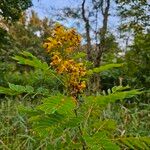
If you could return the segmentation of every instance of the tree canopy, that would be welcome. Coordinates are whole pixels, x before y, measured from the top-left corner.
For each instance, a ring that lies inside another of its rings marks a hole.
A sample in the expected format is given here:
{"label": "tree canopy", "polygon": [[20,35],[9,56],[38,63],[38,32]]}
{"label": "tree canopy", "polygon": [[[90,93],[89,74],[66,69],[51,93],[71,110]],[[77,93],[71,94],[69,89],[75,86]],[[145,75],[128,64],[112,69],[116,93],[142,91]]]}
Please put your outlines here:
{"label": "tree canopy", "polygon": [[19,19],[22,14],[22,11],[24,11],[28,8],[32,6],[32,1],[30,0],[1,0],[0,5],[0,16],[7,20],[15,21]]}

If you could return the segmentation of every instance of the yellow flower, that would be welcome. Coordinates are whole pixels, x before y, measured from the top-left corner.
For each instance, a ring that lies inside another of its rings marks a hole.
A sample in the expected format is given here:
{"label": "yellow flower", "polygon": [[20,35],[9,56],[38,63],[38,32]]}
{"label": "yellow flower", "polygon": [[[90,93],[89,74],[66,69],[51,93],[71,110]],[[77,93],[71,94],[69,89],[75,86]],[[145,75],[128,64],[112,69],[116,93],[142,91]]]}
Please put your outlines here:
{"label": "yellow flower", "polygon": [[78,63],[74,60],[69,57],[71,56],[70,54],[74,52],[80,45],[81,41],[81,36],[77,33],[75,29],[68,29],[61,25],[57,23],[54,27],[51,35],[43,45],[43,46],[47,51],[51,55],[52,55],[51,63],[50,63],[56,71],[64,76],[66,81],[65,82],[67,86],[68,90],[72,96],[77,94],[81,92],[86,88],[86,84],[85,81],[81,81],[82,79],[86,74],[86,69],[83,64],[84,63]]}

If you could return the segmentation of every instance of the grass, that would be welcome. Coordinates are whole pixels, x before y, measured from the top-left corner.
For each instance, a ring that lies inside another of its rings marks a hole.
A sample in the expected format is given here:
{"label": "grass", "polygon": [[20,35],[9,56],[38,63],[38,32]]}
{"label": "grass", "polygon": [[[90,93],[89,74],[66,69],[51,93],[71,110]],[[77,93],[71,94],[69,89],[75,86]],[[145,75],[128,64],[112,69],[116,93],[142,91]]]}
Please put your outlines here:
{"label": "grass", "polygon": [[35,140],[32,136],[30,132],[30,126],[29,126],[27,121],[24,116],[20,115],[20,114],[17,107],[20,103],[19,101],[6,98],[1,100],[0,109],[0,117],[1,115],[0,122],[0,149],[8,149],[13,150],[28,149],[28,150],[32,149],[35,142]]}
{"label": "grass", "polygon": [[103,115],[104,118],[110,118],[116,120],[117,124],[118,124],[117,133],[118,134],[122,136],[124,135],[129,136],[146,136],[150,137],[150,122],[147,120],[150,120],[150,106],[149,104],[141,103],[137,105],[138,104],[128,104],[128,106],[126,106],[122,104],[117,103],[117,104],[110,105],[104,110]]}
{"label": "grass", "polygon": [[[36,105],[31,102],[32,101],[26,100],[22,101],[16,98],[4,97],[6,98],[1,99],[0,106],[0,149],[5,150],[38,150],[43,149],[41,150],[47,149],[47,145],[50,143],[50,139],[38,139],[31,130],[30,124],[28,122],[26,117],[19,113],[18,109],[18,105],[22,104],[26,106],[32,106]],[[110,105],[104,110],[103,115],[104,118],[109,118],[113,119],[117,121],[118,126],[116,134],[123,136],[123,135],[142,136],[150,136],[150,122],[147,121],[150,120],[150,105],[146,104],[133,105],[135,106],[133,107],[125,107],[124,105],[117,103],[118,104]]]}

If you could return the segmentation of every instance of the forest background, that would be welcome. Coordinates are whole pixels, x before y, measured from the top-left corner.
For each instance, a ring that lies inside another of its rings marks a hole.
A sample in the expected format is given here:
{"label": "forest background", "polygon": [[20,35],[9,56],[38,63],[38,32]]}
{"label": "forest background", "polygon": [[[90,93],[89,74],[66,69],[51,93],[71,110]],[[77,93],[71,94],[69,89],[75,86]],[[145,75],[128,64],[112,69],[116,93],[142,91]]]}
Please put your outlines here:
{"label": "forest background", "polygon": [[57,1],[43,0],[35,1],[25,0],[2,0],[0,4],[0,116],[0,148],[5,149],[98,149],[149,149],[150,145],[150,121],[149,91],[150,79],[149,63],[150,57],[150,4],[148,0],[74,0]]}

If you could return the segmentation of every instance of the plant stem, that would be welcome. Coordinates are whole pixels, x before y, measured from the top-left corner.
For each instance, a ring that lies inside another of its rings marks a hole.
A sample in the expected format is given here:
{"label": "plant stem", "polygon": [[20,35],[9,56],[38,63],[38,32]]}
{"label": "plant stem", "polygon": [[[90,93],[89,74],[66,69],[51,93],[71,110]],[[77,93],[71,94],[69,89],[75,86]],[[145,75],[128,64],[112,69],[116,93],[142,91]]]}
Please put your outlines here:
{"label": "plant stem", "polygon": [[[83,137],[83,133],[80,125],[78,127],[81,139],[82,139],[82,146],[83,150],[86,150],[86,143]],[[74,109],[75,116],[78,117],[77,110],[78,109]]]}

